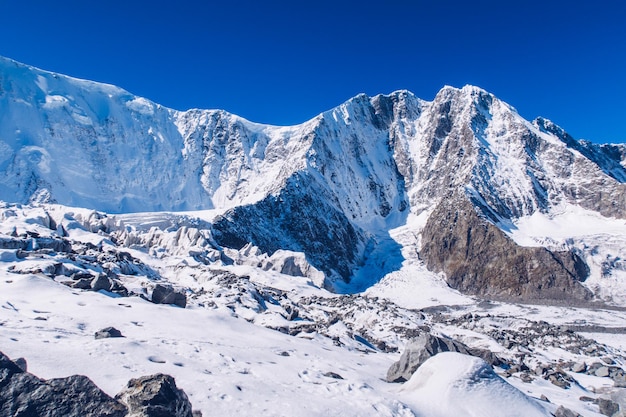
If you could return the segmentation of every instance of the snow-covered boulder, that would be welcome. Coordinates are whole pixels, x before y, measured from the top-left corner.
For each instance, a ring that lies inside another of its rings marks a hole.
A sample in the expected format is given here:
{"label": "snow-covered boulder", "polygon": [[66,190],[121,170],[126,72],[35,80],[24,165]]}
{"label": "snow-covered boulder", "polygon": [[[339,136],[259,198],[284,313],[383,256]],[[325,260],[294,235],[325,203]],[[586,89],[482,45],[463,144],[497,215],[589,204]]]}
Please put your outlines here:
{"label": "snow-covered boulder", "polygon": [[458,341],[449,338],[436,336],[429,333],[422,333],[416,338],[410,341],[407,345],[399,360],[393,364],[388,370],[386,380],[389,382],[403,382],[409,380],[414,373],[425,361],[441,352],[456,352],[468,355],[479,357],[488,362],[489,365],[498,365],[502,362],[498,357],[489,350],[481,349],[473,349]]}
{"label": "snow-covered boulder", "polygon": [[552,415],[535,400],[527,396],[495,374],[492,368],[482,359],[454,352],[444,352],[436,355],[426,361],[402,387],[403,401],[414,409],[418,414],[433,417],[503,417],[547,417]]}

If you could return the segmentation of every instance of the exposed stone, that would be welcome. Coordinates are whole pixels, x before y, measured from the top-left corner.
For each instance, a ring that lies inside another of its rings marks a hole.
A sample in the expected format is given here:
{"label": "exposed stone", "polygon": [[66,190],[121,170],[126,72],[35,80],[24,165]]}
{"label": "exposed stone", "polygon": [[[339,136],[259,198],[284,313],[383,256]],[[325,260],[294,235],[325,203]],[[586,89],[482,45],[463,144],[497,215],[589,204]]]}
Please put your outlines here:
{"label": "exposed stone", "polygon": [[117,338],[124,337],[121,332],[117,329],[113,327],[107,327],[95,333],[95,339],[112,338]]}
{"label": "exposed stone", "polygon": [[176,290],[172,287],[168,285],[157,284],[154,289],[152,293],[151,301],[156,304],[174,304],[185,309],[187,300],[185,294]]}
{"label": "exposed stone", "polygon": [[588,276],[588,268],[581,258],[571,252],[554,252],[538,247],[521,247],[490,222],[480,217],[475,207],[466,196],[456,192],[441,201],[429,218],[422,234],[423,244],[420,254],[429,269],[438,272],[445,272],[447,281],[450,286],[465,293],[504,299],[527,300],[549,300],[560,301],[573,300],[586,301],[591,298],[591,292],[579,283]]}
{"label": "exposed stone", "polygon": [[323,374],[323,375],[330,378],[343,380],[344,378],[340,375],[336,373],[330,371]]}
{"label": "exposed stone", "polygon": [[131,379],[126,386],[115,398],[128,407],[129,416],[136,417],[193,417],[192,408],[188,398],[184,391],[177,388],[174,378],[168,375],[162,374],[156,374],[154,375],[141,377],[136,379]]}

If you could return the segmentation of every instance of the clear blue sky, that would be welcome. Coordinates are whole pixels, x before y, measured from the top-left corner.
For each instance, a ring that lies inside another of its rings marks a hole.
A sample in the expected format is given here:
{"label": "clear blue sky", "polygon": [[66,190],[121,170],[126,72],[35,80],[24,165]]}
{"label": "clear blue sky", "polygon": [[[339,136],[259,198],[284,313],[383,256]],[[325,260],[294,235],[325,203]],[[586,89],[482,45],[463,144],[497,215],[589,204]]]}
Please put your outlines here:
{"label": "clear blue sky", "polygon": [[0,0],[0,55],[52,71],[113,84],[167,106],[182,110],[194,107],[224,109],[254,121],[275,124],[301,123],[361,92],[373,95],[405,88],[430,101],[443,85],[479,85],[515,107],[528,120],[540,115],[555,121],[576,137],[602,142],[626,142],[626,2],[618,0],[572,1],[390,0],[373,2],[361,1],[244,1],[240,0],[204,1],[58,1]]}

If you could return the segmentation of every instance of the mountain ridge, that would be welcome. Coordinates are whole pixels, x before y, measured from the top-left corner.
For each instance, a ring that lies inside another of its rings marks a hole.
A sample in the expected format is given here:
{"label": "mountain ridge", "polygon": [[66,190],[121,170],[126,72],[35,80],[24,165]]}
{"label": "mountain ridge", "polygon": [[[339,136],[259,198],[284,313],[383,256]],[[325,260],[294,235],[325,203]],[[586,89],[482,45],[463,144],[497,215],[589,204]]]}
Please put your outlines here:
{"label": "mountain ridge", "polygon": [[[626,145],[599,145],[577,141],[547,119],[524,120],[513,108],[478,86],[443,87],[432,101],[425,101],[406,90],[373,96],[358,95],[302,124],[291,126],[274,126],[254,123],[222,110],[190,110],[182,112],[166,108],[113,86],[75,79],[28,67],[10,60],[0,61],[0,145],[5,152],[0,164],[0,199],[22,203],[52,202],[113,212],[215,210],[212,232],[218,245],[241,249],[249,243],[270,254],[280,249],[304,253],[311,265],[327,274],[329,287],[352,280],[353,271],[366,263],[369,256],[384,247],[401,263],[400,245],[392,243],[389,231],[406,223],[408,217],[433,210],[451,193],[464,196],[483,220],[507,233],[513,222],[538,213],[549,214],[558,207],[573,204],[611,218],[626,218]],[[590,298],[577,284],[586,280],[586,268],[565,268],[575,290],[566,290],[568,296]],[[400,265],[371,265],[369,282],[375,282]],[[423,251],[426,263],[453,277],[450,263],[427,258],[438,251]],[[529,273],[518,270],[508,279],[542,287]],[[453,281],[467,292],[493,294],[458,282]],[[535,298],[550,291],[530,291]],[[520,296],[520,291],[509,288],[510,296]],[[441,219],[430,219],[429,224],[446,223]],[[558,260],[553,268],[562,268],[563,262]]]}

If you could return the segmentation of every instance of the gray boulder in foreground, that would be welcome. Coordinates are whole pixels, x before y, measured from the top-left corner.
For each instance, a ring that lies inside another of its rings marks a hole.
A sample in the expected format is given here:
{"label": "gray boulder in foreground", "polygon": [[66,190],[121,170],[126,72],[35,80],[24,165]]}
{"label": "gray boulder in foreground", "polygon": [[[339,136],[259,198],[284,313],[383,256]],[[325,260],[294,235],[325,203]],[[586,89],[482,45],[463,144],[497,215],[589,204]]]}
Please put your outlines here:
{"label": "gray boulder in foreground", "polygon": [[126,388],[116,396],[116,399],[124,404],[128,407],[128,417],[193,417],[191,404],[187,396],[183,390],[177,388],[174,378],[168,375],[162,374],[150,375],[130,380]]}
{"label": "gray boulder in foreground", "polygon": [[426,360],[435,355],[442,352],[457,352],[472,356],[480,357],[491,365],[497,365],[501,363],[499,359],[490,351],[478,349],[473,349],[460,342],[451,339],[435,336],[428,333],[422,333],[415,339],[409,342],[399,361],[394,363],[388,370],[386,380],[389,382],[403,382],[409,380],[413,374]]}
{"label": "gray boulder in foreground", "polygon": [[0,415],[7,416],[85,417],[121,417],[126,416],[126,407],[102,391],[87,376],[75,375],[69,377],[44,380],[24,371],[6,356],[0,352]]}
{"label": "gray boulder in foreground", "polygon": [[188,397],[183,390],[177,388],[174,378],[168,375],[158,374],[130,380],[126,388],[113,399],[99,388],[86,376],[78,375],[47,380],[41,379],[23,370],[0,351],[0,416],[37,417],[41,416],[50,417],[196,417],[202,414],[198,412],[193,413]]}

